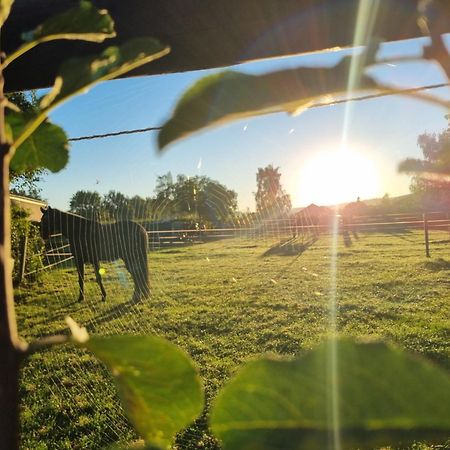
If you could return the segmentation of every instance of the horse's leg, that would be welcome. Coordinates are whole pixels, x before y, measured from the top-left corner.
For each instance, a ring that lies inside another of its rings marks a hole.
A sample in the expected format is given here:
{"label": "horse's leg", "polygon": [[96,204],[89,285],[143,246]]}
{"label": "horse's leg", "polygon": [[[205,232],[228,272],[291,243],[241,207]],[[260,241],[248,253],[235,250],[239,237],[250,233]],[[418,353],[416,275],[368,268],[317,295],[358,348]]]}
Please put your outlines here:
{"label": "horse's leg", "polygon": [[97,261],[93,263],[95,274],[96,280],[100,288],[102,296],[102,301],[105,301],[106,299],[106,292],[102,282],[102,280],[100,272],[100,266],[99,261]]}
{"label": "horse's leg", "polygon": [[84,262],[80,260],[76,259],[75,258],[75,262],[78,274],[79,288],[79,296],[78,301],[83,301],[84,299]]}
{"label": "horse's leg", "polygon": [[142,288],[143,282],[143,278],[144,274],[141,273],[140,267],[138,259],[138,255],[128,255],[123,258],[126,267],[132,277],[134,285],[134,290],[132,298],[132,302],[138,302],[147,296],[145,291]]}
{"label": "horse's leg", "polygon": [[131,263],[131,259],[128,255],[128,257],[124,257],[122,258],[125,264],[126,268],[130,274],[133,280],[134,290],[131,302],[137,302],[140,300],[140,296],[138,292],[138,281],[136,278],[135,270],[134,269],[132,261]]}

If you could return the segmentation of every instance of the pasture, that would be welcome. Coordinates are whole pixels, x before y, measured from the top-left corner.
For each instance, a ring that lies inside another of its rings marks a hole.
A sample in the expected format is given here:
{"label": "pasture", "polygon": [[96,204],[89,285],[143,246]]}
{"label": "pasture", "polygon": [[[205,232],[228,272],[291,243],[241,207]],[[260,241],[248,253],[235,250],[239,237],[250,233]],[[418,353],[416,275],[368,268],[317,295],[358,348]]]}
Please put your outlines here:
{"label": "pasture", "polygon": [[[45,272],[41,284],[17,290],[16,299],[19,331],[27,340],[62,332],[66,329],[64,317],[69,315],[91,332],[106,335],[120,333],[144,334],[153,333],[163,336],[185,349],[199,367],[209,402],[220,387],[243,361],[268,352],[292,356],[312,347],[329,333],[330,315],[329,301],[332,277],[331,236],[323,235],[301,254],[296,246],[286,246],[278,251],[267,252],[275,243],[274,239],[236,237],[198,245],[170,248],[149,253],[151,299],[141,304],[128,303],[132,293],[132,283],[122,263],[105,264],[104,282],[108,297],[103,303],[91,266],[86,269],[86,301],[78,303],[77,275],[72,267]],[[449,367],[450,315],[450,242],[448,233],[435,231],[431,236],[431,259],[424,256],[423,234],[420,230],[395,233],[365,233],[345,241],[340,235],[337,252],[337,312],[338,330],[343,334],[362,337],[376,337],[395,342]],[[24,365],[21,382],[22,449],[98,449],[117,442],[124,443],[136,438],[120,409],[108,374],[92,356],[67,345],[34,355]],[[217,448],[217,444],[208,432],[205,422],[204,417],[179,436],[176,445],[178,449]]]}

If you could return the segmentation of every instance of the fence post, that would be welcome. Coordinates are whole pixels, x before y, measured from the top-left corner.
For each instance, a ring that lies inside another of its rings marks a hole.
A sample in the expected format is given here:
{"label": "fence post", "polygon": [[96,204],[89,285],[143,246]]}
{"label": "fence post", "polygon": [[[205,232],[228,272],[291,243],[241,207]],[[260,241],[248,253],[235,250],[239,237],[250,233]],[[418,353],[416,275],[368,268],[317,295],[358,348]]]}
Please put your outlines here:
{"label": "fence post", "polygon": [[427,215],[425,212],[423,215],[423,219],[424,233],[425,243],[426,257],[430,257],[429,244],[429,232]]}
{"label": "fence post", "polygon": [[25,273],[26,263],[27,246],[28,238],[28,233],[26,230],[21,243],[20,265],[20,267],[18,283],[21,284],[22,281]]}

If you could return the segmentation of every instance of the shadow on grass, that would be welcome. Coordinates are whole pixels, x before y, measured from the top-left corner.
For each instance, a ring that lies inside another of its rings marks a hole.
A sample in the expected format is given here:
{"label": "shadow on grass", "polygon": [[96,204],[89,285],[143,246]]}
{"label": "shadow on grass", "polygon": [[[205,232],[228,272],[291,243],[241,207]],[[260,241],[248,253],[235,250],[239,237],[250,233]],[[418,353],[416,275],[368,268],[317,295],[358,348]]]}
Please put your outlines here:
{"label": "shadow on grass", "polygon": [[424,265],[426,269],[436,272],[446,270],[450,270],[450,261],[448,261],[442,258],[441,258],[431,261],[426,261]]}
{"label": "shadow on grass", "polygon": [[317,241],[317,238],[312,238],[305,242],[299,242],[297,238],[292,238],[285,241],[275,245],[270,248],[263,253],[262,257],[273,256],[299,256],[305,251],[313,244]]}
{"label": "shadow on grass", "polygon": [[93,333],[101,325],[112,321],[122,317],[130,313],[136,313],[136,307],[143,304],[143,302],[138,302],[131,300],[115,305],[91,319],[85,325],[88,332]]}

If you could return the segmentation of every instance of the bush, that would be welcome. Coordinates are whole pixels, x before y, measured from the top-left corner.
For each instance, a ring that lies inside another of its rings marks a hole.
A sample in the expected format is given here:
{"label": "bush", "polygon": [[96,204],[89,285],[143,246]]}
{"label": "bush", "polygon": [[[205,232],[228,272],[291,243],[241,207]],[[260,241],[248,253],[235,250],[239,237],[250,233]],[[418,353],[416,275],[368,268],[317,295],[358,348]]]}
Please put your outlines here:
{"label": "bush", "polygon": [[[11,253],[14,261],[13,270],[13,280],[16,285],[20,280],[20,264],[24,236],[28,236],[28,241],[26,251],[25,273],[33,272],[42,266],[41,255],[44,249],[44,244],[40,236],[39,227],[28,219],[28,213],[23,209],[13,205],[11,208]],[[27,281],[36,281],[39,277],[39,272],[34,272],[27,277]]]}

